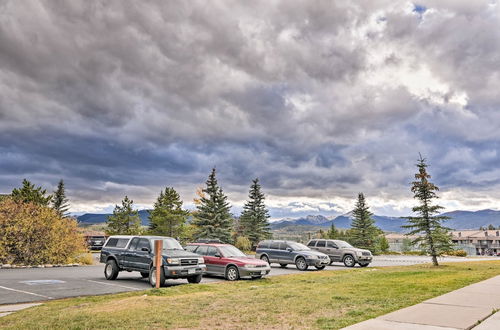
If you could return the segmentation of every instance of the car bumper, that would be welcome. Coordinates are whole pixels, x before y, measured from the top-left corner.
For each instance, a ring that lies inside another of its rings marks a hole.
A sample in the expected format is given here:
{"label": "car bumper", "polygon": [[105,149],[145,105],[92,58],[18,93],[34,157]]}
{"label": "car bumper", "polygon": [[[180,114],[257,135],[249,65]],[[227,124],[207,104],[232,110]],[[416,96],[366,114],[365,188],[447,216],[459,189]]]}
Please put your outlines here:
{"label": "car bumper", "polygon": [[370,263],[372,261],[372,257],[370,256],[358,256],[357,259],[358,262],[366,263]]}
{"label": "car bumper", "polygon": [[185,266],[164,266],[164,271],[166,279],[167,278],[186,278],[191,276],[202,275],[206,272],[206,265],[204,264],[197,264],[199,265]]}
{"label": "car bumper", "polygon": [[326,259],[306,259],[306,262],[308,266],[317,266],[319,267],[328,265],[330,263],[330,259],[328,258]]}
{"label": "car bumper", "polygon": [[240,277],[252,277],[268,275],[271,269],[269,265],[265,267],[239,267],[239,273]]}

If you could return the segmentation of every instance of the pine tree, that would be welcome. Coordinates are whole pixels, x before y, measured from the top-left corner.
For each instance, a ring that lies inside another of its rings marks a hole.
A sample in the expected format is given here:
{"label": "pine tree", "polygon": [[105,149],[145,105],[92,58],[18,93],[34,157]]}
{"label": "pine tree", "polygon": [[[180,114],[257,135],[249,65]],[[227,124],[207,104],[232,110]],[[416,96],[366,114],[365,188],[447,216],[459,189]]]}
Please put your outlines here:
{"label": "pine tree", "polygon": [[136,235],[141,234],[141,220],[138,214],[138,211],[133,209],[133,200],[130,200],[127,195],[122,201],[122,206],[115,205],[113,215],[109,216],[107,220],[107,227],[106,233],[109,235]]}
{"label": "pine tree", "polygon": [[412,208],[413,212],[418,214],[418,216],[406,218],[409,224],[401,227],[412,230],[407,235],[420,235],[411,242],[414,244],[419,244],[422,249],[431,255],[433,264],[438,267],[437,256],[452,249],[452,244],[449,229],[443,226],[442,222],[450,218],[449,217],[437,215],[443,207],[438,205],[432,205],[432,200],[438,198],[435,192],[440,189],[428,180],[432,177],[427,172],[427,165],[424,158],[420,157],[417,164],[418,172],[415,176],[415,181],[413,181],[411,190],[414,194],[414,198],[418,199],[420,204]]}
{"label": "pine tree", "polygon": [[328,239],[338,239],[339,237],[339,231],[338,231],[333,223],[333,221],[331,225],[331,226],[326,235]]}
{"label": "pine tree", "polygon": [[351,234],[352,234],[351,241],[356,247],[370,250],[371,252],[375,252],[376,248],[376,242],[377,238],[381,232],[379,228],[375,226],[374,221],[371,217],[372,215],[366,203],[365,198],[363,193],[359,193],[356,205],[353,211],[354,218],[352,222],[351,229],[352,227]]}
{"label": "pine tree", "polygon": [[195,238],[203,238],[218,239],[224,242],[231,242],[231,233],[233,222],[230,212],[230,206],[225,195],[219,186],[216,177],[216,170],[214,167],[206,182],[206,187],[199,192],[199,199],[194,200],[198,210],[194,213],[193,223],[197,228],[195,234]]}
{"label": "pine tree", "polygon": [[271,234],[269,226],[269,213],[264,203],[265,197],[261,190],[258,177],[252,181],[252,184],[249,191],[249,199],[245,204],[239,221],[242,229],[242,235],[249,238],[253,246],[256,246],[259,241],[271,237]]}
{"label": "pine tree", "polygon": [[65,189],[64,183],[62,179],[61,179],[58,184],[57,190],[55,191],[54,192],[52,200],[52,208],[62,217],[68,217],[68,213],[67,213],[69,209],[68,199],[66,198]]}
{"label": "pine tree", "polygon": [[380,235],[378,242],[380,252],[386,252],[388,251],[390,247],[389,243],[387,239],[384,235]]}
{"label": "pine tree", "polygon": [[41,187],[34,188],[36,187],[31,182],[26,179],[24,179],[22,183],[24,185],[20,188],[14,188],[11,194],[12,198],[16,201],[26,203],[30,202],[35,204],[44,206],[48,206],[52,198],[51,195],[46,196],[46,190]]}
{"label": "pine tree", "polygon": [[183,233],[183,226],[186,222],[189,214],[187,210],[182,209],[183,203],[175,189],[167,186],[163,192],[162,190],[154,205],[154,209],[151,211],[149,216],[150,222],[149,230],[151,234],[167,236],[176,238],[180,238]]}

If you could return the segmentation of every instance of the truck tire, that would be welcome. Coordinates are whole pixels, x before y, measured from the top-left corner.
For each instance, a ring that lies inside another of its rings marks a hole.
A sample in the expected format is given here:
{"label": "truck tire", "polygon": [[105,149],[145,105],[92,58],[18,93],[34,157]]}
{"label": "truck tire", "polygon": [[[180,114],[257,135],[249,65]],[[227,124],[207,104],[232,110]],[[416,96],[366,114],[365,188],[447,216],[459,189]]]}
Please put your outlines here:
{"label": "truck tire", "polygon": [[315,266],[315,268],[319,269],[317,270],[321,270],[325,269],[326,266],[324,265],[320,266]]}
{"label": "truck tire", "polygon": [[202,279],[202,275],[200,273],[199,275],[191,276],[187,278],[188,282],[188,283],[192,283],[197,284],[195,283],[200,283]]}
{"label": "truck tire", "polygon": [[280,262],[280,267],[282,268],[286,268],[287,266],[287,264],[281,264]]}
{"label": "truck tire", "polygon": [[[152,267],[150,270],[149,275],[149,281],[152,287],[155,288],[156,286],[156,267]],[[160,287],[163,287],[165,284],[165,276],[164,272],[163,267],[160,270]]]}
{"label": "truck tire", "polygon": [[269,258],[265,255],[262,255],[260,259],[268,263],[269,265],[270,263]]}
{"label": "truck tire", "polygon": [[119,271],[118,265],[114,259],[111,259],[106,262],[106,263],[104,271],[105,278],[108,280],[114,280],[117,278]]}
{"label": "truck tire", "polygon": [[297,269],[301,271],[304,271],[308,269],[308,266],[304,257],[298,257],[295,262]]}
{"label": "truck tire", "polygon": [[347,267],[354,267],[355,263],[356,263],[353,256],[349,254],[348,254],[344,256],[343,261],[344,265]]}
{"label": "truck tire", "polygon": [[360,263],[359,265],[362,267],[366,267],[370,264],[368,263]]}

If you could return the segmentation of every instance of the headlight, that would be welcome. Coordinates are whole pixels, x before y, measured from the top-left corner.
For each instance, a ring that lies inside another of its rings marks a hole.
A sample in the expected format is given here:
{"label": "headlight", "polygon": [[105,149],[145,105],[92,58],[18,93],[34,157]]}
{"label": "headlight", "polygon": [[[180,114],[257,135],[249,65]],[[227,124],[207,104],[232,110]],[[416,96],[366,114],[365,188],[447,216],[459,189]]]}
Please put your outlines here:
{"label": "headlight", "polygon": [[172,265],[176,265],[180,263],[180,262],[179,258],[167,258],[166,260],[168,264]]}
{"label": "headlight", "polygon": [[308,255],[308,259],[318,259],[318,256],[314,255],[310,255],[309,257]]}
{"label": "headlight", "polygon": [[198,259],[198,263],[201,264],[205,263],[204,262],[204,258],[203,257],[199,257]]}
{"label": "headlight", "polygon": [[356,251],[357,256],[362,256],[362,252],[360,251]]}
{"label": "headlight", "polygon": [[257,265],[253,264],[245,264],[244,267],[247,268],[253,268],[257,267]]}

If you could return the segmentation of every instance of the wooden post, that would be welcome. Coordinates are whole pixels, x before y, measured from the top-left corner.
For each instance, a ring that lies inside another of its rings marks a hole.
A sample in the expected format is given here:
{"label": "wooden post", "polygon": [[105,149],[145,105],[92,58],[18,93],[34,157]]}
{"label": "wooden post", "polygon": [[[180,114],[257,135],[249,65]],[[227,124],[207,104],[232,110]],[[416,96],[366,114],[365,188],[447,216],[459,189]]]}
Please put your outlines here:
{"label": "wooden post", "polygon": [[159,289],[160,287],[160,278],[162,263],[162,246],[163,241],[161,240],[155,240],[154,245],[154,262],[156,269],[156,274],[153,275],[156,277],[156,288]]}

